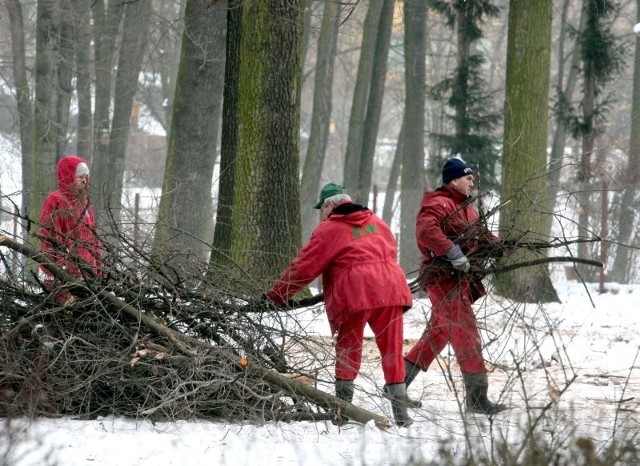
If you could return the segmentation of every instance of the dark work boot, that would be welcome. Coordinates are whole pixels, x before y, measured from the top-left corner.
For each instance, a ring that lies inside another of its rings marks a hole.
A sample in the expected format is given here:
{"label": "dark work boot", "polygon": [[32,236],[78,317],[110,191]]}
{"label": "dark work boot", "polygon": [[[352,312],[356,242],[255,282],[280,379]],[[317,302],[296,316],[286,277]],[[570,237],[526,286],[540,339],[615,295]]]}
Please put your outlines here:
{"label": "dark work boot", "polygon": [[[353,399],[354,391],[354,384],[353,380],[335,380],[335,395],[342,400],[351,403]],[[338,413],[336,413],[336,418],[331,422],[335,425],[342,425],[348,422],[349,418]]]}
{"label": "dark work boot", "polygon": [[406,388],[404,383],[398,384],[387,385],[386,388],[390,396],[393,415],[396,425],[403,427],[409,427],[413,422],[407,411],[408,401],[409,400],[406,393]]}
{"label": "dark work boot", "polygon": [[421,370],[420,367],[405,359],[405,386],[407,389],[414,380]]}
{"label": "dark work boot", "polygon": [[351,404],[353,398],[354,392],[354,382],[351,380],[336,380],[335,385],[335,393],[337,397]]}
{"label": "dark work boot", "polygon": [[466,392],[466,407],[469,412],[490,415],[494,415],[509,408],[505,405],[491,402],[487,397],[488,387],[488,377],[486,373],[478,374],[463,374],[463,378]]}
{"label": "dark work boot", "polygon": [[[405,388],[408,388],[409,384],[414,380],[421,369],[416,365],[406,360],[405,361]],[[407,396],[407,407],[413,409],[417,409],[422,407],[422,404],[420,400],[413,400]],[[388,391],[388,385],[385,385],[383,389],[383,396],[388,399],[391,399],[390,395]]]}

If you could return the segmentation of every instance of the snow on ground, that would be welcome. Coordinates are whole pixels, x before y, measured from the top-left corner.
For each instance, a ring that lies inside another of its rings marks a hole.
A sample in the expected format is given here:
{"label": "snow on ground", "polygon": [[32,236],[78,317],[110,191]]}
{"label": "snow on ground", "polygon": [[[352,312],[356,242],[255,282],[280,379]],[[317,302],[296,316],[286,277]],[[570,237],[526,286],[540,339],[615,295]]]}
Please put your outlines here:
{"label": "snow on ground", "polygon": [[[267,423],[260,425],[197,421],[164,422],[103,418],[92,421],[65,419],[14,420],[4,427],[5,435],[0,437],[0,458],[15,466],[40,465],[174,465],[191,464],[242,465],[268,464],[295,465],[373,465],[404,464],[411,460],[436,460],[444,454],[462,455],[466,448],[465,437],[474,451],[490,452],[493,441],[504,439],[515,449],[522,445],[523,428],[548,406],[538,431],[547,435],[549,444],[578,435],[593,439],[598,450],[604,448],[611,439],[630,439],[638,430],[640,401],[635,397],[640,388],[637,357],[640,345],[640,286],[609,285],[607,294],[598,294],[596,285],[585,286],[576,282],[556,282],[563,303],[540,305],[517,305],[489,297],[475,306],[482,326],[485,342],[491,340],[485,354],[493,369],[490,375],[490,395],[513,407],[490,422],[485,416],[464,414],[461,408],[461,379],[450,350],[446,349],[428,372],[420,374],[409,390],[410,396],[422,398],[424,408],[413,411],[415,423],[411,427],[380,430],[370,423],[364,426],[353,424],[340,427],[327,423]],[[389,402],[379,396],[382,381],[377,350],[370,341],[365,349],[365,358],[354,403],[383,415],[391,417]],[[427,299],[416,299],[414,307],[406,314],[405,329],[406,350],[422,333],[429,307]],[[313,310],[302,310],[298,316],[310,336],[328,337],[328,328],[324,314]],[[332,387],[326,383],[318,387],[332,392]],[[15,436],[9,443],[7,431]]]}

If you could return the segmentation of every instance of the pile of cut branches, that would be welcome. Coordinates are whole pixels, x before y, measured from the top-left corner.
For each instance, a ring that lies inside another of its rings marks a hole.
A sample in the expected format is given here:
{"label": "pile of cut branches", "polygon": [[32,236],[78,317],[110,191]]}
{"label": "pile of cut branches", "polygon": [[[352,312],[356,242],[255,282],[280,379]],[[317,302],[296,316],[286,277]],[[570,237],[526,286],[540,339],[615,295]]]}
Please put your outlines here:
{"label": "pile of cut branches", "polygon": [[[230,287],[207,282],[207,265],[196,260],[182,258],[181,267],[160,266],[147,256],[143,247],[135,247],[122,236],[117,242],[104,240],[107,250],[102,278],[98,279],[87,274],[85,279],[79,280],[52,264],[31,245],[16,240],[0,231],[0,333],[2,371],[0,375],[0,415],[71,416],[82,418],[110,415],[170,420],[196,418],[232,421],[299,420],[330,419],[340,413],[360,422],[373,421],[382,428],[388,425],[387,419],[344,402],[296,378],[300,374],[311,374],[315,383],[332,363],[333,350],[319,339],[309,337],[295,318],[287,318],[286,309],[266,309],[257,313],[251,301]],[[40,282],[42,275],[35,272],[38,264],[44,264],[54,273],[57,285],[72,293],[77,299],[70,305],[60,305]],[[16,262],[23,264],[23,269],[15,269]]]}

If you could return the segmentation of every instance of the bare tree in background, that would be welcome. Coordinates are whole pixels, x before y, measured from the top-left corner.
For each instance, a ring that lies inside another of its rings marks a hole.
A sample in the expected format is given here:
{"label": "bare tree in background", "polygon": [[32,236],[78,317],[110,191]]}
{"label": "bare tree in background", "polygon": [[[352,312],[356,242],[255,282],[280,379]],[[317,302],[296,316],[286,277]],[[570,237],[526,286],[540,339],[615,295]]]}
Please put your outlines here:
{"label": "bare tree in background", "polygon": [[300,191],[302,227],[302,238],[305,242],[309,237],[317,221],[317,212],[310,208],[316,201],[320,183],[329,133],[332,107],[334,64],[336,55],[341,6],[337,1],[328,1],[324,3],[321,27],[317,46],[318,50],[315,68],[313,104],[311,126],[308,145],[303,167]]}
{"label": "bare tree in background", "polygon": [[121,202],[123,187],[124,164],[126,152],[126,147],[130,126],[131,113],[134,97],[138,87],[138,78],[142,65],[142,57],[146,46],[151,12],[151,0],[139,0],[139,1],[122,4],[119,7],[124,9],[123,28],[121,47],[118,54],[113,103],[113,113],[108,142],[108,151],[94,161],[92,186],[98,195],[94,197],[94,205],[98,215],[103,217],[108,209],[113,216],[115,226],[119,225],[121,216]]}
{"label": "bare tree in background", "polygon": [[380,23],[383,7],[385,7],[385,1],[369,2],[363,29],[359,59],[352,104],[350,110],[348,135],[344,166],[343,182],[353,199],[360,204],[367,205],[368,201],[368,188],[365,193],[361,180],[363,165],[362,156],[366,127],[365,128],[370,99],[373,91],[372,86],[378,34],[386,34],[387,28]]}
{"label": "bare tree in background", "polygon": [[27,72],[27,67],[25,51],[25,27],[22,7],[19,0],[5,0],[10,23],[13,70],[13,77],[15,84],[15,96],[17,104],[20,140],[21,146],[21,158],[23,187],[22,194],[22,205],[25,212],[30,204],[32,151],[33,141],[32,136],[33,126],[33,114],[31,94]]}
{"label": "bare tree in background", "polygon": [[[632,88],[631,128],[628,151],[628,160],[626,168],[621,174],[622,195],[618,229],[617,247],[610,279],[619,283],[629,283],[634,266],[638,262],[633,260],[634,250],[630,247],[638,247],[637,223],[638,195],[640,184],[640,47],[636,36],[633,71]],[[636,0],[636,22],[640,22],[640,0]]]}
{"label": "bare tree in background", "polygon": [[400,262],[406,273],[417,270],[420,257],[415,238],[415,220],[424,188],[424,163],[425,153],[424,149],[425,93],[426,16],[427,8],[426,2],[419,0],[409,0],[404,3],[405,32],[404,39],[405,61],[405,110],[403,122],[403,140],[401,180]]}
{"label": "bare tree in background", "polygon": [[154,246],[154,255],[168,260],[168,251],[173,250],[184,256],[191,254],[205,261],[209,258],[209,242],[213,232],[213,216],[211,190],[219,127],[222,109],[227,2],[223,0],[208,4],[195,0],[187,0],[182,51],[173,107],[174,113],[164,176],[163,191],[160,203]]}

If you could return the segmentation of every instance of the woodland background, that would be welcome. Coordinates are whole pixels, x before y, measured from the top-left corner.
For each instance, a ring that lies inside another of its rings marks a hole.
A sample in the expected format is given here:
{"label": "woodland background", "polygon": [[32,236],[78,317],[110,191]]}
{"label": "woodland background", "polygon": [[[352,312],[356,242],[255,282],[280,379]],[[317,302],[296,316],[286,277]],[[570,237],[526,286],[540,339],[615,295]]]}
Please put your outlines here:
{"label": "woodland background", "polygon": [[[419,256],[413,240],[414,217],[424,190],[437,187],[442,160],[458,154],[476,169],[480,205],[501,205],[490,213],[501,236],[516,241],[582,238],[597,240],[578,243],[572,253],[607,263],[601,275],[592,268],[576,268],[582,279],[627,283],[637,280],[637,206],[639,145],[636,40],[637,2],[606,0],[525,2],[496,0],[450,1],[176,1],[162,0],[71,2],[5,0],[2,4],[0,46],[3,52],[0,129],[21,155],[21,192],[4,192],[3,212],[36,220],[44,195],[55,187],[54,165],[63,154],[78,153],[92,161],[92,202],[100,213],[102,231],[136,237],[158,260],[173,264],[191,260],[206,261],[230,274],[240,271],[266,283],[277,275],[317,224],[316,212],[310,208],[325,181],[343,182],[356,201],[369,205],[397,229],[401,263],[407,273],[417,270]],[[511,273],[501,286],[506,296],[520,296],[533,279],[536,299],[554,298],[543,266]]]}
{"label": "woodland background", "polygon": [[[286,308],[274,309],[258,299],[298,250],[319,220],[313,206],[324,182],[343,182],[356,201],[369,206],[390,223],[398,238],[399,258],[417,297],[405,327],[419,333],[428,318],[429,305],[415,285],[420,256],[414,238],[415,216],[424,190],[437,188],[443,160],[458,155],[474,167],[478,192],[474,200],[486,225],[505,239],[499,259],[473,263],[485,277],[490,297],[475,306],[493,379],[501,396],[524,406],[515,460],[506,438],[494,442],[493,419],[478,421],[482,443],[467,433],[465,415],[454,408],[444,418],[463,422],[463,463],[488,442],[479,458],[503,458],[505,464],[542,453],[546,465],[565,444],[564,423],[558,423],[556,404],[585,374],[572,365],[573,351],[588,359],[593,348],[571,343],[589,333],[579,313],[598,302],[609,308],[617,295],[632,299],[638,277],[638,205],[640,166],[640,52],[633,26],[640,22],[640,0],[431,0],[381,1],[241,0],[93,0],[0,1],[0,134],[1,174],[0,290],[0,414],[8,420],[50,417],[94,420],[109,416],[153,422],[197,419],[256,424],[273,421],[329,420],[340,407],[355,421],[387,425],[379,394],[381,377],[375,370],[358,378],[357,408],[332,398],[332,337],[313,331],[307,320],[324,320],[321,294],[300,296]],[[104,246],[104,277],[76,280],[58,269],[57,279],[80,299],[69,307],[61,307],[42,287],[35,263],[47,260],[37,254],[37,221],[44,196],[55,187],[55,163],[70,152],[86,156],[91,162],[91,200],[98,214],[98,231]],[[605,455],[637,457],[635,402],[625,394],[635,381],[637,347],[633,321],[627,325],[623,301],[616,330],[600,355],[624,345],[633,357],[617,359],[626,369],[622,393],[612,384]],[[437,376],[442,389],[424,393],[456,402],[461,380],[450,352],[429,375]],[[563,329],[567,317],[556,286],[576,279],[567,308],[579,324]],[[426,428],[448,431],[437,410],[428,412]],[[594,312],[596,327],[606,328],[607,315]],[[313,387],[292,380],[298,373],[311,377]],[[14,438],[8,424],[3,432],[10,447]],[[537,376],[534,393],[526,385],[532,373]]]}

